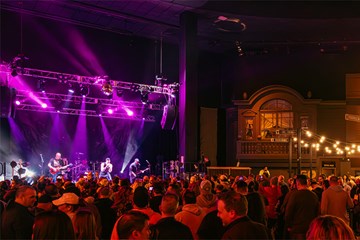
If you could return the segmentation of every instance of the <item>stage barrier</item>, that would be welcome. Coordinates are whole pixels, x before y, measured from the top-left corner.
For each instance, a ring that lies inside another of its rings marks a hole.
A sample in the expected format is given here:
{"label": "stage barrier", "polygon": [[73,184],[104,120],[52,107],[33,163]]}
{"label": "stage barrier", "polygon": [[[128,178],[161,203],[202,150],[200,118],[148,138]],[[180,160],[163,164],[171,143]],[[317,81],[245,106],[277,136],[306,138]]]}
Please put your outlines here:
{"label": "stage barrier", "polygon": [[248,176],[251,172],[251,168],[249,167],[207,167],[207,174],[211,176],[216,175],[227,174],[233,176],[239,176],[243,175],[244,176]]}

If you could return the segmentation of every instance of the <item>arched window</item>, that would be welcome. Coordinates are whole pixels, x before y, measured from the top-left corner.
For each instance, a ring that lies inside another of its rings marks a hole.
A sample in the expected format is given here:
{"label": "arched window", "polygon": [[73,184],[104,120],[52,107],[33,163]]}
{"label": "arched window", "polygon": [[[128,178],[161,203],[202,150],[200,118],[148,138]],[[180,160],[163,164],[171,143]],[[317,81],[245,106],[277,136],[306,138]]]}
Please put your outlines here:
{"label": "arched window", "polygon": [[261,106],[260,111],[260,116],[261,122],[260,124],[261,128],[262,138],[271,138],[275,136],[276,130],[285,129],[293,129],[293,116],[292,105],[288,102],[284,100],[280,99],[274,99],[269,101],[268,101]]}

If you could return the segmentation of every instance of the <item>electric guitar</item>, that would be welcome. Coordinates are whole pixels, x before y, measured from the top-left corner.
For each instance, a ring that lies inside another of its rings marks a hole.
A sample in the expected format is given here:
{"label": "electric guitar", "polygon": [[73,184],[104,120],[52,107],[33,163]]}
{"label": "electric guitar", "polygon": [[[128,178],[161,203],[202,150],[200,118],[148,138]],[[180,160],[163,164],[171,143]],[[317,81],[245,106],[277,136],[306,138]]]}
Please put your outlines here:
{"label": "electric guitar", "polygon": [[49,170],[49,172],[53,175],[59,172],[60,171],[65,170],[72,167],[73,165],[71,162],[70,164],[63,166],[55,167],[51,167]]}
{"label": "electric guitar", "polygon": [[135,174],[137,175],[143,173],[149,170],[149,168],[145,168],[147,169],[140,170]]}
{"label": "electric guitar", "polygon": [[[139,175],[149,170],[149,168],[145,168],[147,169],[140,170],[136,172],[132,172],[131,174],[132,178],[138,177]],[[135,173],[135,177],[134,175]]]}

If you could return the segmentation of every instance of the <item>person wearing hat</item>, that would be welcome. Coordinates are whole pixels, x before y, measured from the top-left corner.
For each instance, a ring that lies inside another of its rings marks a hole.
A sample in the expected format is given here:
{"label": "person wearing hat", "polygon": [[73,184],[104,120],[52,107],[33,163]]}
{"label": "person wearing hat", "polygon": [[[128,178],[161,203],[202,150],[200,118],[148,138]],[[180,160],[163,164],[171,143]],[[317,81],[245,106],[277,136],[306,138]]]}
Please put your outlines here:
{"label": "person wearing hat", "polygon": [[201,207],[206,209],[206,212],[208,212],[216,208],[217,198],[217,196],[216,195],[212,193],[212,185],[210,181],[208,180],[203,180],[200,185],[200,195],[198,195],[196,199],[196,203]]}
{"label": "person wearing hat", "polygon": [[228,179],[229,178],[225,175],[221,175],[219,179],[220,181],[220,185],[223,185],[225,189],[230,189],[230,185]]}
{"label": "person wearing hat", "polygon": [[[75,193],[71,192],[65,192],[59,199],[53,200],[53,204],[58,207],[59,210],[67,214],[71,221],[73,225],[75,233],[79,239],[95,239],[98,233],[97,229],[97,225],[95,217],[90,208],[86,207],[80,207],[80,199]],[[101,227],[101,222],[99,223]]]}
{"label": "person wearing hat", "polygon": [[217,203],[218,199],[216,195],[212,193],[212,183],[208,180],[203,180],[200,185],[200,192],[201,192],[199,196],[197,196],[196,203],[206,211],[206,214],[201,223],[197,231],[197,236],[201,239],[220,239],[224,231],[224,227],[222,225],[221,219],[217,217]]}
{"label": "person wearing hat", "polygon": [[109,157],[105,159],[105,162],[102,162],[101,165],[101,170],[99,176],[99,178],[105,178],[109,181],[113,180],[112,179],[111,174],[113,168],[113,164],[112,166],[111,161]]}
{"label": "person wearing hat", "polygon": [[68,193],[64,193],[61,197],[57,199],[52,201],[53,204],[58,207],[59,210],[65,213],[69,216],[71,220],[73,220],[79,207],[79,198],[76,194],[71,192],[66,192]]}

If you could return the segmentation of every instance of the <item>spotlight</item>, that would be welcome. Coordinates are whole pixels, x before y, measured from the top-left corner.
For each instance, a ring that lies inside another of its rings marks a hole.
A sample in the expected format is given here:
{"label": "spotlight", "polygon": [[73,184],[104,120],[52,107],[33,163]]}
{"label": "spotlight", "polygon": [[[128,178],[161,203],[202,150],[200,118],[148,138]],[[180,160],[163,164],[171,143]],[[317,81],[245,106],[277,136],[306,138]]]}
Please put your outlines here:
{"label": "spotlight", "polygon": [[102,86],[102,87],[101,91],[107,96],[111,96],[113,93],[113,88],[109,81],[105,81],[105,82]]}
{"label": "spotlight", "polygon": [[133,83],[132,85],[131,83],[130,90],[134,92],[139,91],[140,87],[140,85],[136,84]]}
{"label": "spotlight", "polygon": [[110,114],[113,114],[113,109],[110,108],[106,111]]}
{"label": "spotlight", "polygon": [[69,83],[68,93],[69,92],[71,94],[72,94],[76,91],[75,90],[71,83]]}
{"label": "spotlight", "polygon": [[45,103],[43,103],[41,104],[42,108],[47,108],[47,104]]}
{"label": "spotlight", "polygon": [[16,105],[20,105],[20,101],[18,100],[16,100],[15,103]]}
{"label": "spotlight", "polygon": [[84,97],[86,97],[89,93],[89,88],[90,87],[86,86],[81,85],[80,88],[80,94]]}
{"label": "spotlight", "polygon": [[148,101],[148,94],[150,93],[146,92],[142,92],[141,95],[141,101],[144,105],[148,103],[149,99]]}
{"label": "spotlight", "polygon": [[128,116],[133,116],[134,112],[129,109],[125,109],[126,112]]}

